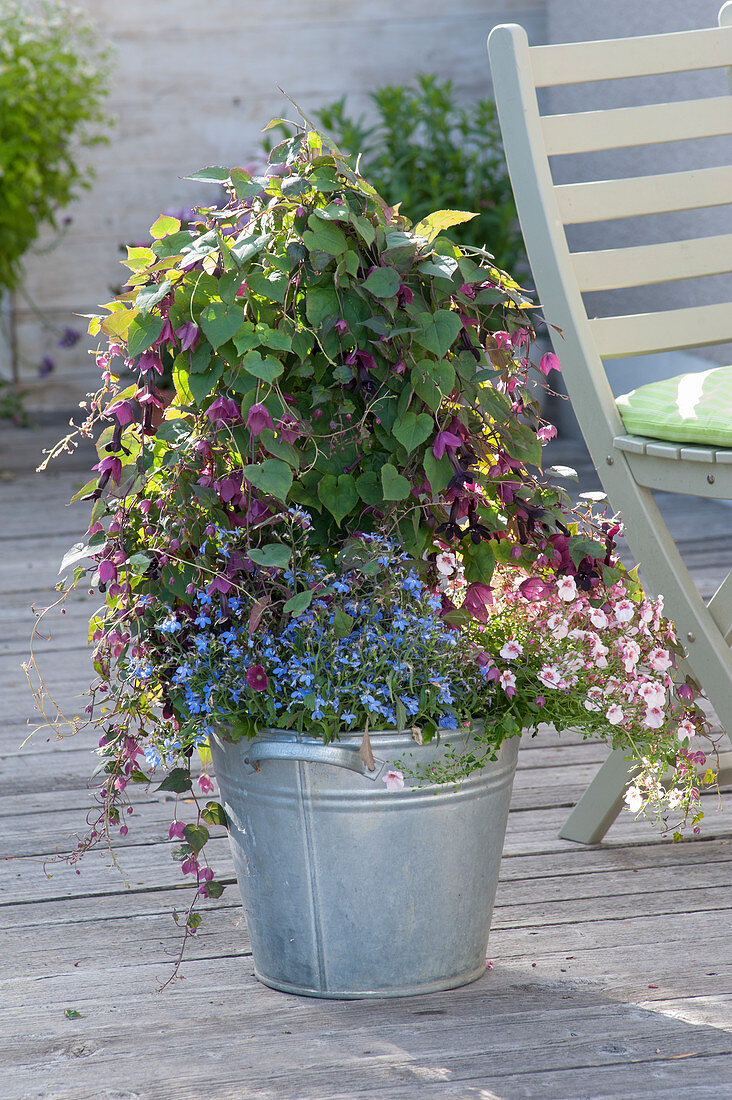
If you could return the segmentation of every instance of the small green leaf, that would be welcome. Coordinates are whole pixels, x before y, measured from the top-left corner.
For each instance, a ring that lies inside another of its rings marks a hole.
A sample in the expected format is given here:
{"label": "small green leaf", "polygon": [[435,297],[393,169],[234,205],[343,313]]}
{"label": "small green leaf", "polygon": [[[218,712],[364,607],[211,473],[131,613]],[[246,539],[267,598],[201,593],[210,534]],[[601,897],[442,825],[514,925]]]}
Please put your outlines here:
{"label": "small green leaf", "polygon": [[321,251],[333,256],[339,256],[347,250],[348,244],[346,236],[339,227],[331,222],[322,220],[311,214],[308,221],[309,229],[303,233],[303,241],[309,251]]}
{"label": "small green leaf", "polygon": [[443,256],[436,256],[431,260],[425,261],[418,266],[418,271],[424,275],[451,280],[458,268],[458,262],[453,257]]}
{"label": "small green leaf", "polygon": [[401,419],[395,423],[392,429],[394,435],[404,446],[408,452],[412,451],[429,437],[434,429],[434,418],[428,414],[408,411]]}
{"label": "small green leaf", "polygon": [[194,853],[198,854],[210,837],[208,829],[204,825],[196,826],[190,824],[185,826],[184,833],[184,839],[190,846]]}
{"label": "small green leaf", "polygon": [[178,232],[181,228],[181,223],[179,219],[162,213],[150,229],[150,234],[153,240],[159,240],[165,237]]}
{"label": "small green leaf", "polygon": [[336,637],[341,638],[345,638],[351,633],[355,621],[354,617],[348,614],[338,607],[334,613],[333,628]]}
{"label": "small green leaf", "polygon": [[287,613],[294,615],[298,615],[308,608],[312,600],[314,594],[313,590],[308,590],[297,593],[286,602],[283,609]]}
{"label": "small green leaf", "polygon": [[392,464],[386,463],[381,470],[381,478],[384,498],[387,500],[401,500],[406,499],[409,495],[411,488],[409,481],[400,474]]}
{"label": "small green leaf", "polygon": [[440,232],[452,226],[469,221],[478,216],[478,214],[464,211],[446,209],[433,212],[415,226],[413,230],[415,235],[423,237],[430,241],[436,238]]}
{"label": "small green leaf", "polygon": [[292,554],[292,548],[280,543],[269,543],[259,548],[253,548],[247,551],[247,556],[254,562],[262,567],[269,568],[285,569],[289,565]]}
{"label": "small green leaf", "polygon": [[[86,544],[82,542],[76,543],[67,551],[62,560],[58,573],[60,575],[65,569],[79,561],[88,558],[90,553],[90,547]],[[93,484],[95,486],[96,480]]]}
{"label": "small green leaf", "polygon": [[170,292],[172,288],[171,282],[167,279],[158,284],[153,284],[140,289],[135,300],[135,305],[143,316],[147,315],[151,309],[166,297]]}
{"label": "small green leaf", "polygon": [[192,396],[199,407],[205,399],[212,391],[223,374],[224,366],[223,362],[218,361],[209,369],[202,373],[190,373],[188,376],[188,383]]}
{"label": "small green leaf", "polygon": [[156,789],[159,791],[168,791],[176,793],[182,793],[192,788],[192,782],[188,769],[179,767],[173,768]]}
{"label": "small green leaf", "polygon": [[212,301],[202,312],[200,316],[200,325],[209,341],[215,350],[224,344],[234,336],[242,326],[244,319],[244,311],[240,306],[232,305],[219,301]]}
{"label": "small green leaf", "polygon": [[247,373],[266,382],[271,383],[283,373],[284,369],[283,363],[273,356],[262,356],[259,352],[252,350],[246,353],[241,360],[241,365]]}
{"label": "small green leaf", "polygon": [[318,490],[318,496],[321,501],[334,517],[339,527],[342,520],[357,504],[359,497],[354,478],[349,474],[343,474],[337,478],[327,473],[321,480]]}
{"label": "small green leaf", "polygon": [[462,544],[462,549],[466,580],[469,584],[475,582],[489,585],[495,568],[495,558],[490,545],[487,541],[482,541],[475,546],[470,539],[465,539]]}
{"label": "small green leaf", "polygon": [[224,828],[228,828],[228,820],[225,809],[221,804],[214,801],[209,801],[201,813],[203,819],[212,825],[218,825]]}
{"label": "small green leaf", "polygon": [[430,447],[425,453],[423,464],[426,475],[434,494],[440,494],[446,489],[454,473],[453,467],[445,454],[440,460],[436,459]]}
{"label": "small green leaf", "polygon": [[284,503],[293,481],[293,474],[291,468],[284,462],[278,459],[267,459],[260,463],[248,465],[243,468],[243,475],[252,485],[273,496]]}
{"label": "small green leaf", "polygon": [[156,315],[150,315],[146,316],[136,315],[130,323],[127,332],[127,343],[129,356],[133,358],[150,348],[161,335],[163,324],[163,317]]}
{"label": "small green leaf", "polygon": [[376,506],[383,503],[383,489],[380,474],[374,471],[367,471],[356,479],[356,488],[359,495],[365,503],[372,506]]}
{"label": "small green leaf", "polygon": [[390,267],[380,267],[371,272],[371,273],[363,283],[363,287],[377,298],[389,298],[395,296],[400,286],[400,279],[399,275],[395,269]]}
{"label": "small green leaf", "polygon": [[213,898],[217,898],[221,896],[225,888],[223,884],[215,880],[210,880],[206,885],[208,897]]}
{"label": "small green leaf", "polygon": [[241,266],[245,264],[256,255],[260,253],[269,241],[271,234],[251,234],[246,230],[238,236],[230,249],[231,255],[238,261]]}
{"label": "small green leaf", "polygon": [[65,1017],[69,1019],[78,1019],[83,1018],[83,1014],[81,1014],[78,1010],[71,1008],[67,1008],[64,1012]]}
{"label": "small green leaf", "polygon": [[422,331],[421,335],[416,338],[419,343],[439,359],[443,359],[462,329],[462,323],[457,313],[446,310],[438,310],[431,313],[423,313],[418,315],[417,320]]}
{"label": "small green leaf", "polygon": [[199,170],[188,176],[183,178],[187,180],[191,180],[204,183],[223,184],[227,182],[230,178],[230,169],[219,166],[212,166]]}

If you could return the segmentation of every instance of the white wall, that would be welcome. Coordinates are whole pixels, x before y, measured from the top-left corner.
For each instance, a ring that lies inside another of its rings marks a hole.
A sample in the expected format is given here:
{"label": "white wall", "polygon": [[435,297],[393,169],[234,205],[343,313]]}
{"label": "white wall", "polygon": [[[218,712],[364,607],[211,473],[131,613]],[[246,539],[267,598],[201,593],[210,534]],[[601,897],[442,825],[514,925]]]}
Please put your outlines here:
{"label": "white wall", "polygon": [[[84,327],[72,314],[94,312],[98,304],[108,300],[125,271],[119,264],[121,243],[145,239],[147,228],[164,208],[203,200],[207,190],[179,178],[206,164],[246,164],[258,147],[261,127],[274,115],[288,114],[289,106],[277,90],[278,83],[307,111],[348,93],[353,109],[362,109],[368,92],[381,84],[407,81],[416,72],[427,71],[451,78],[464,97],[486,95],[490,90],[485,40],[494,23],[513,20],[526,26],[532,42],[545,41],[545,0],[283,0],[271,5],[242,0],[77,0],[113,45],[117,58],[110,108],[117,120],[109,146],[93,153],[98,175],[91,191],[69,211],[75,220],[61,246],[47,254],[29,258],[26,286],[54,325]],[[58,349],[19,298],[15,302],[22,363],[21,379],[30,391],[29,405],[36,408],[72,408],[88,389],[95,388],[97,375],[87,337],[68,352]],[[36,369],[45,353],[57,358],[57,369],[40,382]]]}

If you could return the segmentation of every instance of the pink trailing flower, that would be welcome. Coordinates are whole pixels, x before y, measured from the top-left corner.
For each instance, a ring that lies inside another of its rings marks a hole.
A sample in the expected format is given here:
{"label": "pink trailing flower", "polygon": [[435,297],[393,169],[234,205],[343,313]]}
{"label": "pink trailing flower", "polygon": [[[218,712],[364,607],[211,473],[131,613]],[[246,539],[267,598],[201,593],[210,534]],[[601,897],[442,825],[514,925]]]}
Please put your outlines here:
{"label": "pink trailing flower", "polygon": [[516,676],[509,670],[504,670],[499,677],[499,683],[505,692],[506,696],[510,698],[516,695]]}
{"label": "pink trailing flower", "polygon": [[204,773],[199,776],[197,782],[202,793],[207,794],[214,792],[214,785],[210,777]]}
{"label": "pink trailing flower", "polygon": [[404,777],[401,771],[394,769],[389,769],[382,778],[388,791],[399,791],[403,789],[405,785]]}
{"label": "pink trailing flower", "polygon": [[107,407],[104,413],[105,418],[115,417],[121,426],[125,426],[135,421],[133,405],[127,400],[123,400],[115,402]]}
{"label": "pink trailing flower", "polygon": [[91,468],[99,471],[102,478],[106,475],[106,480],[110,479],[119,484],[122,472],[122,465],[121,460],[117,457],[107,456]]}
{"label": "pink trailing flower", "polygon": [[487,622],[489,616],[488,609],[491,605],[493,600],[493,589],[488,585],[476,582],[467,587],[463,601],[462,607],[475,618],[482,622]]}
{"label": "pink trailing flower", "polygon": [[178,820],[173,820],[169,828],[169,839],[184,839],[185,822]]}
{"label": "pink trailing flower", "polygon": [[256,691],[264,691],[268,688],[269,681],[264,668],[260,665],[256,665],[249,668],[246,674],[246,681],[249,687]]}
{"label": "pink trailing flower", "polygon": [[213,423],[241,423],[242,420],[240,407],[234,399],[219,396],[212,403],[206,411],[207,418]]}
{"label": "pink trailing flower", "polygon": [[524,599],[531,601],[538,601],[549,597],[556,590],[555,585],[551,582],[543,580],[537,577],[527,577],[519,586],[518,591]]}
{"label": "pink trailing flower", "polygon": [[539,368],[546,377],[550,371],[554,370],[558,372],[560,371],[560,362],[557,356],[551,352],[547,352],[540,358]]}
{"label": "pink trailing flower", "polygon": [[557,436],[557,430],[555,426],[550,424],[545,424],[536,433],[538,441],[549,441]]}
{"label": "pink trailing flower", "polygon": [[117,580],[117,568],[111,560],[105,559],[99,563],[99,577],[100,583],[107,584]]}

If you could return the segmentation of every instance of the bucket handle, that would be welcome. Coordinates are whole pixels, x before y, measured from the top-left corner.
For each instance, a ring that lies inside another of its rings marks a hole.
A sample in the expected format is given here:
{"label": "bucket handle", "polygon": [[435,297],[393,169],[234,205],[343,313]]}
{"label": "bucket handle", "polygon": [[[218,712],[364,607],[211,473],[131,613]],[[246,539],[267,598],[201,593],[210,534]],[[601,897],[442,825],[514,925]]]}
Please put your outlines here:
{"label": "bucket handle", "polygon": [[294,740],[263,740],[254,741],[247,751],[246,762],[258,770],[259,761],[268,759],[300,761],[326,764],[347,769],[362,775],[369,780],[376,781],[388,765],[387,761],[375,758],[375,767],[370,771],[363,762],[357,749],[333,745],[309,744]]}

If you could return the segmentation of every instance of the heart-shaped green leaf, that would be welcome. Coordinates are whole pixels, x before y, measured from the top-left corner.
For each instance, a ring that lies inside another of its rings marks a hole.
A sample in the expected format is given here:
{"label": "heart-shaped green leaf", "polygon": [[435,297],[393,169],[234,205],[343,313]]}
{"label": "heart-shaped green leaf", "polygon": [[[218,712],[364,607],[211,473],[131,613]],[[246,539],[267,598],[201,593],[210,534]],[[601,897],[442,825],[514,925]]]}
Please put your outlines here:
{"label": "heart-shaped green leaf", "polygon": [[303,233],[303,241],[309,251],[323,251],[329,255],[336,256],[340,255],[348,249],[348,241],[342,230],[336,225],[331,222],[321,220],[311,215],[308,222],[310,228]]}
{"label": "heart-shaped green leaf", "polygon": [[341,608],[337,608],[334,614],[333,627],[336,637],[341,638],[345,638],[351,633],[355,621],[354,617],[345,612]]}
{"label": "heart-shaped green leaf", "polygon": [[244,312],[240,306],[218,301],[214,301],[204,308],[200,316],[200,325],[213,348],[217,349],[231,339],[241,329],[244,319]]}
{"label": "heart-shaped green leaf", "polygon": [[278,459],[267,459],[260,463],[248,465],[243,468],[243,477],[257,488],[273,496],[284,503],[293,481],[293,474],[291,468],[284,462]]}
{"label": "heart-shaped green leaf", "polygon": [[163,318],[157,315],[150,315],[146,316],[139,314],[132,319],[127,330],[128,354],[133,358],[150,348],[160,336],[163,325]]}
{"label": "heart-shaped green leaf", "polygon": [[259,352],[252,350],[245,354],[241,360],[241,365],[250,375],[270,383],[282,374],[284,367],[280,361],[272,356],[263,357]]}
{"label": "heart-shaped green leaf", "polygon": [[415,226],[413,230],[415,235],[424,237],[431,242],[441,231],[455,225],[469,221],[478,216],[477,213],[447,209],[433,212]]}
{"label": "heart-shaped green leaf", "polygon": [[462,323],[457,313],[447,310],[438,310],[432,313],[424,313],[419,315],[417,319],[422,330],[420,335],[415,338],[419,344],[434,354],[439,359],[443,359],[462,329]]}
{"label": "heart-shaped green leaf", "polygon": [[399,275],[395,269],[390,267],[380,267],[371,272],[363,284],[365,289],[378,298],[387,298],[395,296],[400,286],[400,279]]}
{"label": "heart-shaped green leaf", "polygon": [[400,474],[392,464],[386,463],[381,470],[381,475],[383,492],[385,500],[403,500],[407,498],[411,490],[410,482]]}
{"label": "heart-shaped green leaf", "polygon": [[313,590],[306,590],[298,593],[289,599],[285,604],[283,610],[287,613],[294,615],[298,615],[307,609],[311,602],[314,594]]}
{"label": "heart-shaped green leaf", "polygon": [[171,282],[167,279],[159,284],[153,284],[140,289],[135,300],[135,304],[143,316],[147,315],[152,308],[168,295],[172,288]]}
{"label": "heart-shaped green leaf", "polygon": [[343,474],[338,478],[327,473],[321,480],[318,490],[318,496],[321,501],[334,517],[339,527],[342,520],[353,508],[357,504],[359,497],[354,479],[350,474]]}
{"label": "heart-shaped green leaf", "polygon": [[252,548],[247,552],[247,556],[255,563],[266,568],[273,568],[284,569],[289,565],[292,554],[291,548],[281,543],[269,543],[259,548]]}
{"label": "heart-shaped green leaf", "polygon": [[401,419],[395,423],[392,429],[394,435],[404,446],[408,452],[412,451],[430,436],[434,428],[434,420],[430,414],[407,411]]}
{"label": "heart-shaped green leaf", "polygon": [[202,825],[197,826],[189,824],[184,827],[184,840],[188,843],[195,853],[199,852],[207,842],[210,836],[208,829]]}
{"label": "heart-shaped green leaf", "polygon": [[452,478],[454,471],[450,462],[445,454],[439,461],[435,457],[430,447],[425,454],[423,462],[425,473],[432,489],[433,493],[438,494],[444,491]]}

